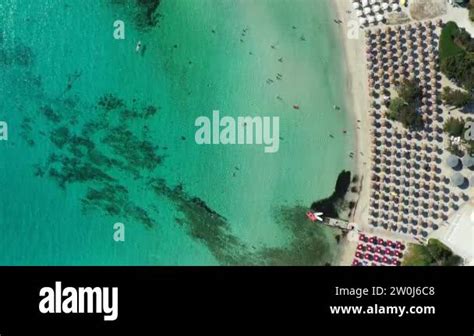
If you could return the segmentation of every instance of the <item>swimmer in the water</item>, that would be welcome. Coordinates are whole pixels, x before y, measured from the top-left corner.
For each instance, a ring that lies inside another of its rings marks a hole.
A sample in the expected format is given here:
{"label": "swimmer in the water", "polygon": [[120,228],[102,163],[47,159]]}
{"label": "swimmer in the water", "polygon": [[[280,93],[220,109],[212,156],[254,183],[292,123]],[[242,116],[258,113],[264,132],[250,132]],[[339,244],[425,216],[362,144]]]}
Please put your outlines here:
{"label": "swimmer in the water", "polygon": [[136,46],[136,51],[137,53],[141,51],[142,45],[141,41],[138,41],[137,45]]}

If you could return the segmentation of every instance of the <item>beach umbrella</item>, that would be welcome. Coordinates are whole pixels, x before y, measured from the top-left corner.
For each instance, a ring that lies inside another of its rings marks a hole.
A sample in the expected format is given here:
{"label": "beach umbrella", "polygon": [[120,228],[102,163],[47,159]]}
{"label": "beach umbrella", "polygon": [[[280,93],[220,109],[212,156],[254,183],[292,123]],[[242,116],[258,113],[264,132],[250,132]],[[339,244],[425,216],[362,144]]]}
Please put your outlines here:
{"label": "beach umbrella", "polygon": [[357,2],[353,2],[352,5],[353,9],[359,9],[361,5],[359,5],[361,4]]}
{"label": "beach umbrella", "polygon": [[417,39],[420,39],[420,42],[423,37],[423,34],[421,30],[418,29],[416,33]]}
{"label": "beach umbrella", "polygon": [[462,174],[458,173],[454,173],[456,174],[452,175],[451,180],[452,184],[458,187],[459,187],[463,185],[466,179],[465,178]]}
{"label": "beach umbrella", "polygon": [[383,58],[382,54],[379,52],[378,51],[376,58],[378,63],[382,63],[381,62]]}
{"label": "beach umbrella", "polygon": [[448,166],[452,168],[456,168],[459,164],[459,157],[455,156],[457,155],[450,154],[452,155],[449,155],[446,162],[447,162]]}
{"label": "beach umbrella", "polygon": [[402,47],[402,42],[399,40],[397,40],[396,44],[395,44],[397,52],[397,56],[401,59],[403,54],[402,49],[401,51]]}
{"label": "beach umbrella", "polygon": [[[421,44],[419,44],[418,49],[417,47],[418,56],[419,54],[419,59],[423,59],[423,52],[424,50]],[[421,39],[420,37],[420,41],[419,43],[421,43]]]}
{"label": "beach umbrella", "polygon": [[382,78],[384,74],[384,71],[381,67],[378,72],[378,77],[381,78]]}
{"label": "beach umbrella", "polygon": [[473,169],[474,167],[474,157],[472,156],[468,153],[466,153],[462,160],[463,163],[466,168]]}

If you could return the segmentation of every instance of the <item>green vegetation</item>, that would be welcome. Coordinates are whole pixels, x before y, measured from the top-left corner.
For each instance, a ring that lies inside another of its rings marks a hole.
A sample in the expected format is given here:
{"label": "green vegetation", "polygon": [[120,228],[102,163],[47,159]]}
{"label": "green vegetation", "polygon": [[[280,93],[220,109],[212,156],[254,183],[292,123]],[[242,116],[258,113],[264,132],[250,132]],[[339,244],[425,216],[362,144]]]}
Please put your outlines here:
{"label": "green vegetation", "polygon": [[345,201],[345,197],[349,189],[351,181],[351,173],[348,171],[342,171],[339,175],[336,184],[335,189],[332,195],[325,199],[320,200],[315,202],[310,206],[313,211],[320,211],[324,213],[326,217],[336,218],[340,218],[342,213],[349,208],[349,204]]}
{"label": "green vegetation", "polygon": [[449,87],[445,87],[442,94],[442,98],[445,104],[457,107],[457,108],[461,108],[469,104],[472,100],[472,95],[467,92],[460,90],[453,90]]}
{"label": "green vegetation", "polygon": [[451,21],[449,22],[443,27],[440,39],[440,54],[441,60],[443,60],[463,53],[463,49],[455,43],[454,38],[459,32],[459,28],[456,23]]}
{"label": "green vegetation", "polygon": [[420,98],[422,94],[422,91],[420,87],[416,82],[415,80],[405,80],[399,87],[397,90],[399,97],[409,103],[413,103],[417,102]]}
{"label": "green vegetation", "polygon": [[421,89],[414,80],[405,80],[397,90],[398,97],[393,99],[390,103],[388,117],[392,120],[400,121],[405,127],[412,129],[419,129],[423,128],[423,123],[422,116],[418,113],[417,109],[420,103],[421,94]]}
{"label": "green vegetation", "polygon": [[403,266],[458,266],[463,262],[462,258],[456,255],[446,246],[438,240],[434,239],[429,239],[427,246],[421,245],[410,244],[409,249],[403,261]]}
{"label": "green vegetation", "polygon": [[465,124],[464,120],[460,118],[458,119],[451,117],[446,122],[444,126],[444,131],[450,135],[456,137],[462,137],[464,133]]}
{"label": "green vegetation", "polygon": [[474,40],[465,30],[458,27],[456,23],[452,22],[448,22],[443,28],[440,40],[440,51],[441,69],[443,73],[458,84],[464,87],[466,90],[471,91],[474,87]]}

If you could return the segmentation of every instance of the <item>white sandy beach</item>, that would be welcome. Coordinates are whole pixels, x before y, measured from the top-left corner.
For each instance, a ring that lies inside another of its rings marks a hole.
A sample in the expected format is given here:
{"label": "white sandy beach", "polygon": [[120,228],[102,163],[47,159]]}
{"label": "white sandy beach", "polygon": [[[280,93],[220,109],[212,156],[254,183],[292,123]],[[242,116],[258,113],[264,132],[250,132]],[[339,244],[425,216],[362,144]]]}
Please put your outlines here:
{"label": "white sandy beach", "polygon": [[[364,54],[364,40],[363,31],[359,30],[358,35],[354,38],[350,38],[349,30],[355,25],[350,25],[351,15],[348,11],[352,10],[350,0],[334,0],[332,2],[335,12],[335,18],[344,21],[338,25],[340,32],[340,40],[344,49],[347,81],[346,86],[346,105],[353,114],[354,128],[356,130],[355,163],[356,173],[359,177],[360,191],[355,210],[349,221],[358,223],[359,228],[366,226],[365,219],[367,215],[369,199],[369,178],[368,174],[370,165],[368,149],[370,148],[369,143],[369,125],[368,118],[369,102],[367,80],[368,76]],[[351,265],[355,247],[354,243],[348,241],[344,241],[344,250],[341,256],[340,265]]]}
{"label": "white sandy beach", "polygon": [[369,124],[368,119],[369,101],[367,81],[368,76],[364,54],[364,40],[363,31],[359,29],[359,35],[355,38],[350,38],[348,30],[354,26],[350,24],[351,14],[346,12],[351,10],[351,0],[336,0],[333,2],[336,14],[336,18],[344,21],[339,25],[341,42],[344,48],[347,79],[346,87],[347,99],[347,105],[353,114],[354,121],[356,132],[356,148],[355,163],[358,176],[362,186],[359,198],[355,212],[351,219],[352,222],[356,222],[360,226],[365,224],[363,220],[367,211],[369,191],[369,180],[367,175],[370,166],[368,149],[370,148],[369,143]]}

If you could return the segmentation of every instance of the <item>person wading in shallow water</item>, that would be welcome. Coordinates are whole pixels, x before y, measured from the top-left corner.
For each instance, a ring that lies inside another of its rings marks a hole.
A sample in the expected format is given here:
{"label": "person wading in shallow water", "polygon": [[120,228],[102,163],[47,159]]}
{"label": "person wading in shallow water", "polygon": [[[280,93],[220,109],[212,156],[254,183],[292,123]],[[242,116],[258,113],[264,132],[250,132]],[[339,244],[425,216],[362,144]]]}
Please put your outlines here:
{"label": "person wading in shallow water", "polygon": [[142,42],[140,41],[139,40],[136,46],[136,50],[135,48],[136,53],[141,53],[142,49]]}

